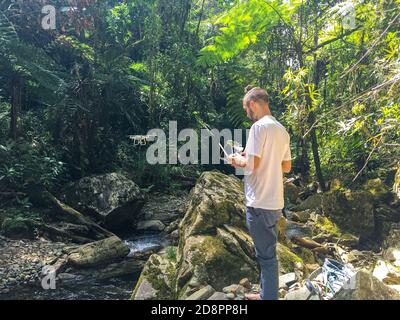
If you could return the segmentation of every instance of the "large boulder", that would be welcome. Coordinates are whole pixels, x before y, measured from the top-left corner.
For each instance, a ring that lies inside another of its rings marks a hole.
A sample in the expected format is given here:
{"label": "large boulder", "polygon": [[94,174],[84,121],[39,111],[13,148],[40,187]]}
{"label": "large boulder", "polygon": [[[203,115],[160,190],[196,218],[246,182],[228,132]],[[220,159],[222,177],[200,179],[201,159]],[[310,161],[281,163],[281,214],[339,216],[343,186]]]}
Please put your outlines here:
{"label": "large boulder", "polygon": [[375,229],[374,210],[374,199],[370,192],[362,190],[354,191],[348,190],[344,191],[340,190],[335,190],[323,195],[321,203],[323,213],[331,218],[333,222],[343,229],[357,234],[358,235],[368,236],[372,235]]}
{"label": "large boulder", "polygon": [[334,296],[333,300],[400,300],[400,296],[397,291],[387,286],[378,279],[371,274],[365,271],[358,271],[355,276],[338,291]]}
{"label": "large boulder", "polygon": [[299,205],[292,209],[294,211],[315,210],[321,207],[322,197],[322,195],[317,193],[310,196],[302,202]]}
{"label": "large boulder", "polygon": [[[202,174],[189,196],[188,209],[179,226],[179,241],[176,256],[176,263],[163,256],[153,256],[148,262],[144,270],[132,296],[133,299],[187,299],[194,293],[193,289],[210,286],[219,292],[229,284],[238,283],[242,278],[247,278],[252,282],[257,282],[259,277],[259,269],[252,239],[248,233],[246,224],[243,186],[238,178],[213,171]],[[292,272],[299,266],[303,264],[302,259],[292,252],[288,247],[280,243],[277,248],[281,272],[285,273]]]}
{"label": "large boulder", "polygon": [[141,209],[144,204],[144,195],[136,184],[121,174],[117,173],[111,173],[107,174],[86,177],[66,187],[63,198],[66,203],[79,211],[88,215],[100,222],[107,228],[115,232],[123,229],[130,228],[136,222]]}
{"label": "large boulder", "polygon": [[141,215],[140,216],[141,220],[149,221],[154,220],[158,220],[166,225],[180,218],[182,218],[186,211],[187,196],[178,196],[158,194],[153,194],[155,195],[150,195],[148,200],[141,211]]}
{"label": "large boulder", "polygon": [[189,197],[188,209],[180,224],[180,228],[183,242],[191,236],[206,234],[216,234],[216,228],[225,224],[227,224],[244,229],[246,228],[245,219],[245,211],[243,185],[240,180],[232,176],[228,176],[218,172],[206,172],[201,175],[196,185],[191,191]]}
{"label": "large boulder", "polygon": [[33,228],[28,224],[26,223],[26,219],[20,218],[21,217],[18,217],[14,218],[5,218],[1,226],[2,233],[6,236],[13,239],[34,239],[35,236]]}
{"label": "large boulder", "polygon": [[68,262],[72,265],[78,267],[90,267],[107,263],[111,262],[118,259],[126,257],[130,252],[129,248],[121,239],[116,236],[113,236],[108,238],[98,241],[86,244],[78,247],[68,254]]}

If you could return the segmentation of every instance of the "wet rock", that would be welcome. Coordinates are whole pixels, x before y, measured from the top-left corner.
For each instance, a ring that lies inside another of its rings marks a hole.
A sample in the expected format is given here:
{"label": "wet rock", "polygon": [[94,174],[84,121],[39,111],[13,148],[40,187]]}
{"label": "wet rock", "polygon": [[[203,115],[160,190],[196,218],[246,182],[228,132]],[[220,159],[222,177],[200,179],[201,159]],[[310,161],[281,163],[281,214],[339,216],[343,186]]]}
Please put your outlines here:
{"label": "wet rock", "polygon": [[131,227],[132,223],[136,222],[141,209],[144,204],[144,195],[135,183],[119,173],[110,173],[108,174],[92,176],[83,178],[77,182],[69,185],[65,190],[64,195],[62,199],[69,205],[81,212],[89,215],[98,221],[104,223],[105,227],[113,231],[117,231]]}
{"label": "wet rock", "polygon": [[164,230],[165,229],[165,225],[159,220],[150,220],[148,221],[142,221],[137,224],[137,230],[144,231],[156,231],[160,232]]}
{"label": "wet rock", "polygon": [[115,236],[109,238],[94,242],[83,245],[79,247],[68,256],[68,262],[75,266],[80,267],[85,267],[97,265],[115,260],[115,259],[122,258],[128,255],[130,251],[128,247],[121,239]]}
{"label": "wet rock", "polygon": [[197,291],[191,295],[187,298],[184,300],[206,300],[212,296],[215,292],[215,290],[209,285]]}
{"label": "wet rock", "polygon": [[400,294],[395,290],[387,286],[371,274],[365,271],[359,271],[354,277],[337,292],[333,298],[333,300],[400,300]]}

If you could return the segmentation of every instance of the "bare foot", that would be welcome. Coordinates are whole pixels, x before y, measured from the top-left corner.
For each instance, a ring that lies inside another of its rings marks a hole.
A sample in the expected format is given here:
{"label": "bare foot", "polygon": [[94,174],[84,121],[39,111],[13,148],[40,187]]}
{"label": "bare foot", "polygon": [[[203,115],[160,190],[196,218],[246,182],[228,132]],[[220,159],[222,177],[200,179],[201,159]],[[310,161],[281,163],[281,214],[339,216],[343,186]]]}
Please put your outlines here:
{"label": "bare foot", "polygon": [[246,294],[245,296],[245,300],[262,300],[260,294]]}

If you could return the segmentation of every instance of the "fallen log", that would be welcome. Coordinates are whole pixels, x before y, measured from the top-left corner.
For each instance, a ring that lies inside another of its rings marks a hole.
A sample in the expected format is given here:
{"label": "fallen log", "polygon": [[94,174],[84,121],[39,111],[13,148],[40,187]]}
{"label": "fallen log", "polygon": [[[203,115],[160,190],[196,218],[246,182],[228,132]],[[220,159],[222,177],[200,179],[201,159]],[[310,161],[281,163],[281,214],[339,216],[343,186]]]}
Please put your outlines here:
{"label": "fallen log", "polygon": [[311,239],[298,237],[294,237],[290,239],[293,243],[303,247],[314,251],[315,252],[323,254],[329,254],[331,251],[331,249]]}
{"label": "fallen log", "polygon": [[71,233],[56,227],[48,225],[44,223],[35,220],[29,219],[21,219],[21,221],[32,228],[34,228],[41,232],[45,234],[51,239],[57,241],[61,239],[63,240],[61,241],[70,240],[75,243],[82,244],[88,243],[93,241],[93,239],[77,235],[75,235]]}
{"label": "fallen log", "polygon": [[49,192],[45,190],[43,196],[56,211],[59,215],[73,223],[79,224],[87,226],[93,235],[96,240],[111,237],[116,235],[108,230],[100,226],[76,210],[69,206],[59,200]]}

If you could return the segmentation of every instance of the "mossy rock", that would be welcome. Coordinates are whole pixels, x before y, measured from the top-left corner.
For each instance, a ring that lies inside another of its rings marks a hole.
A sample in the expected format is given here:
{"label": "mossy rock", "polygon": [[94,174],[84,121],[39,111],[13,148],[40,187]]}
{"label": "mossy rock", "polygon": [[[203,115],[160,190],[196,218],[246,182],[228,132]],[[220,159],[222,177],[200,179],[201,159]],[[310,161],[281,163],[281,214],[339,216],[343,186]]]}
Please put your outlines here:
{"label": "mossy rock", "polygon": [[18,218],[5,218],[2,224],[2,231],[5,236],[14,239],[34,239],[34,231],[31,227],[31,226],[26,223],[25,219],[17,217]]}
{"label": "mossy rock", "polygon": [[245,219],[245,211],[243,186],[240,180],[233,176],[228,176],[217,171],[203,173],[198,180],[197,184],[192,190],[189,196],[189,202],[188,209],[180,224],[181,237],[185,239],[191,236],[205,234],[216,234],[216,228],[226,224],[242,228],[246,228]]}
{"label": "mossy rock", "polygon": [[299,196],[299,189],[295,184],[291,183],[286,183],[284,186],[284,194],[286,199],[292,204],[296,204]]}
{"label": "mossy rock", "polygon": [[322,199],[322,195],[320,194],[313,194],[302,202],[302,203],[294,208],[293,207],[293,211],[300,211],[311,210],[315,210],[321,207]]}
{"label": "mossy rock", "polygon": [[161,256],[154,253],[148,260],[145,265],[139,279],[131,296],[131,300],[172,300],[176,299],[176,295],[174,283],[176,270],[175,265],[166,255]]}
{"label": "mossy rock", "polygon": [[320,230],[336,236],[339,237],[341,237],[342,233],[339,227],[331,220],[327,217],[319,215],[317,215],[315,223],[315,226]]}
{"label": "mossy rock", "polygon": [[[322,212],[331,219],[341,230],[360,235],[368,236],[373,234],[375,228],[374,207],[374,199],[369,191],[361,190],[354,191],[348,190],[344,191],[340,190],[337,190],[324,194],[322,201]],[[332,231],[336,231],[334,227]]]}
{"label": "mossy rock", "polygon": [[304,267],[304,263],[303,259],[294,253],[287,247],[284,245],[280,243],[278,243],[277,248],[277,252],[279,264],[280,272],[282,274],[290,273],[295,271],[297,269],[296,266],[297,263],[301,263]]}
{"label": "mossy rock", "polygon": [[[229,284],[237,283],[243,278],[247,277],[251,281],[255,281],[258,277],[258,271],[255,259],[251,260],[237,244],[234,240],[228,245],[227,240],[228,236],[224,233],[217,236],[193,236],[188,238],[184,246],[178,270],[178,275],[177,284],[179,292],[183,293],[187,284],[196,271],[202,275],[199,280],[210,285],[214,288],[219,291]],[[233,250],[230,244],[233,244]]]}
{"label": "mossy rock", "polygon": [[393,195],[389,187],[384,184],[381,179],[377,178],[375,179],[371,179],[366,182],[362,187],[362,189],[370,193],[376,202],[382,202],[387,203],[391,201],[393,199]]}

